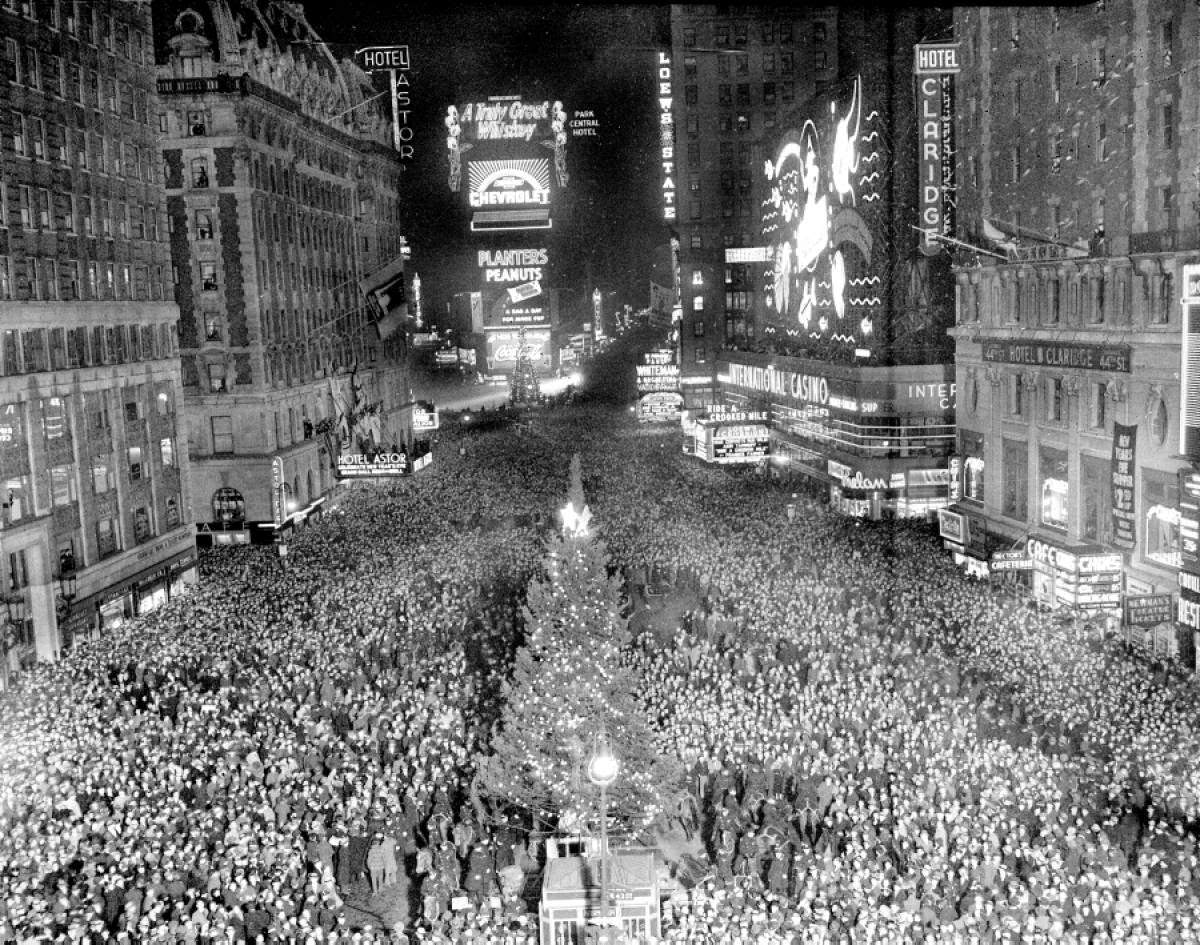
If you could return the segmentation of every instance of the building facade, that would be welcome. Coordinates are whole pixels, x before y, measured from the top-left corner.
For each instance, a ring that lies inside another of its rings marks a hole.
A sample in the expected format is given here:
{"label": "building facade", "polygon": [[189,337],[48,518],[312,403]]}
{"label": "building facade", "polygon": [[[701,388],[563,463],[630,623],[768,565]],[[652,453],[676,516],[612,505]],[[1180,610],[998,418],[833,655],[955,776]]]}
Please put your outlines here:
{"label": "building facade", "polygon": [[[848,515],[926,515],[949,500],[949,458],[954,446],[954,386],[948,329],[953,323],[953,281],[946,255],[921,252],[917,222],[919,124],[913,87],[912,49],[919,40],[949,38],[951,20],[945,11],[700,5],[672,6],[670,74],[673,175],[663,185],[672,198],[679,259],[679,352],[685,408],[703,413],[707,404],[757,402],[771,429],[770,450],[776,471],[811,481]],[[794,381],[806,394],[783,390]]]}
{"label": "building facade", "polygon": [[1124,597],[1174,594],[1181,560],[1179,498],[1180,448],[1181,266],[1200,260],[1200,232],[1195,225],[1200,183],[1194,172],[1196,93],[1184,77],[1196,60],[1197,10],[1181,2],[1124,1],[1083,7],[961,9],[955,16],[962,61],[957,112],[958,236],[984,251],[958,253],[956,347],[961,498],[949,527],[962,532],[952,544],[963,559],[988,560],[996,550],[1024,551],[1031,560],[1027,580],[1041,600],[1115,616]]}
{"label": "building facade", "polygon": [[371,439],[377,447],[407,446],[411,441],[411,397],[404,365],[404,331],[382,337],[359,282],[401,257],[400,162],[392,147],[388,117],[367,77],[348,61],[337,61],[308,25],[298,3],[212,1],[208,3],[155,3],[160,145],[165,172],[175,293],[180,309],[180,339],[193,485],[201,531],[232,542],[262,539],[317,508],[336,485],[335,455],[357,432],[342,428],[340,438],[319,435],[325,423],[370,404]]}
{"label": "building facade", "polygon": [[164,194],[155,144],[157,116],[149,9],[133,3],[55,3],[9,3],[0,8],[5,74],[0,82],[0,565],[1,588],[18,617],[5,653],[10,668],[56,657],[76,639],[153,608],[197,578],[185,434],[179,421],[182,398],[178,358],[177,307],[171,296]]}

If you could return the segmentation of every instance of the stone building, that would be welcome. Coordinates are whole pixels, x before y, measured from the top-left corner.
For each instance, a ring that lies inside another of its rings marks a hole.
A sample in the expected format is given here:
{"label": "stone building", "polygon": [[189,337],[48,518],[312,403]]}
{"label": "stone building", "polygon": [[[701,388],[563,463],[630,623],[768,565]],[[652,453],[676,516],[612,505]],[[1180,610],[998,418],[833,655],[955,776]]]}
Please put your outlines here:
{"label": "stone building", "polygon": [[401,257],[400,194],[401,163],[392,147],[386,103],[352,62],[338,60],[308,25],[300,5],[267,0],[155,3],[160,145],[165,172],[175,294],[180,306],[180,343],[194,492],[201,531],[231,542],[263,539],[316,510],[336,485],[333,465],[337,442],[317,434],[323,420],[338,418],[354,391],[362,403],[377,405],[376,445],[401,447],[410,441],[411,398],[403,366],[404,332],[382,339],[358,282]]}
{"label": "stone building", "polygon": [[702,417],[721,402],[769,423],[771,460],[777,473],[809,482],[848,515],[924,516],[949,501],[949,457],[954,445],[954,392],[948,329],[953,323],[953,285],[947,256],[920,252],[917,229],[919,126],[913,84],[913,48],[917,42],[950,37],[950,15],[944,10],[832,6],[681,5],[671,7],[670,90],[673,160],[665,192],[674,194],[674,226],[679,243],[680,361],[685,407]]}
{"label": "stone building", "polygon": [[138,3],[7,2],[0,9],[4,75],[0,79],[0,557],[1,631],[12,616],[9,667],[55,658],[76,639],[153,608],[197,577],[186,446],[179,423],[182,393],[163,188],[155,142],[157,115],[149,9]]}
{"label": "stone building", "polygon": [[1121,0],[1079,7],[963,8],[955,13],[955,35],[962,53],[956,106],[958,237],[985,251],[958,254],[956,348],[961,498],[950,525],[961,560],[987,561],[995,550],[1026,551],[1033,563],[1025,578],[1041,600],[1115,618],[1122,597],[1175,592],[1180,560],[1179,498],[1181,266],[1200,260],[1200,195],[1194,127],[1198,101],[1192,75],[1200,17],[1192,3]]}

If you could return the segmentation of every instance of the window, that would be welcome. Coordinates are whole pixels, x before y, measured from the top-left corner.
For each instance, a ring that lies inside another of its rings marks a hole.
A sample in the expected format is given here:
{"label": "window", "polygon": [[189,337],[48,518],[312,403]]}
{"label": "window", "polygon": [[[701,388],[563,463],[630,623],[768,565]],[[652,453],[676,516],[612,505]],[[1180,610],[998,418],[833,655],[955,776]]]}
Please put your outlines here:
{"label": "window", "polygon": [[1160,112],[1161,146],[1165,149],[1170,149],[1174,147],[1174,130],[1175,122],[1173,105],[1169,103],[1162,105]]}
{"label": "window", "polygon": [[116,521],[113,517],[97,520],[96,525],[97,550],[99,558],[103,559],[119,551],[119,544],[116,527]]}
{"label": "window", "polygon": [[216,264],[212,262],[200,262],[201,290],[209,293],[217,290]]}
{"label": "window", "polygon": [[1010,183],[1016,183],[1020,182],[1022,168],[1021,163],[1021,148],[1018,143],[1010,148]]}
{"label": "window", "polygon": [[690,249],[699,249],[703,248],[703,242],[701,234],[694,233],[690,235]]}
{"label": "window", "polygon": [[1082,539],[1098,542],[1106,541],[1107,526],[1110,519],[1112,506],[1111,495],[1111,483],[1112,473],[1110,460],[1081,453],[1080,458],[1082,500],[1080,530]]}
{"label": "window", "polygon": [[1097,141],[1096,152],[1097,160],[1102,162],[1108,159],[1108,147],[1107,126],[1105,121],[1102,120],[1097,123]]}
{"label": "window", "polygon": [[684,63],[684,74],[685,78],[695,78],[697,75],[697,61],[695,56],[685,56],[683,61]]}
{"label": "window", "polygon": [[149,513],[147,507],[136,507],[133,512],[133,523],[134,539],[136,543],[142,543],[153,537],[153,533]]}
{"label": "window", "polygon": [[1173,20],[1168,19],[1162,22],[1160,26],[1160,46],[1161,64],[1165,67],[1170,67],[1173,59],[1174,33],[1174,27]]}
{"label": "window", "polygon": [[1142,468],[1142,507],[1145,518],[1145,558],[1171,567],[1179,567],[1181,563],[1181,551],[1179,527],[1180,521],[1178,506],[1178,478],[1150,469]]}
{"label": "window", "polygon": [[762,71],[764,75],[774,75],[776,70],[776,55],[772,52],[762,54]]}
{"label": "window", "polygon": [[232,418],[228,416],[213,416],[211,420],[211,427],[214,453],[233,453],[234,449]]}
{"label": "window", "polygon": [[70,505],[77,501],[77,491],[74,473],[74,467],[70,465],[50,467],[51,492],[52,504],[57,507]]}
{"label": "window", "polygon": [[1002,511],[1004,515],[1021,520],[1027,519],[1028,465],[1028,453],[1027,446],[1024,442],[1005,439],[1002,445],[1002,466],[1003,482]]}
{"label": "window", "polygon": [[127,451],[129,473],[131,481],[137,481],[142,479],[143,472],[142,457],[142,450],[140,446],[130,446]]}
{"label": "window", "polygon": [[1058,104],[1061,98],[1062,84],[1062,63],[1055,63],[1052,70],[1052,81],[1051,79],[1053,101]]}
{"label": "window", "polygon": [[200,110],[195,110],[187,112],[187,127],[191,136],[202,136],[206,135],[206,119],[204,111]]}
{"label": "window", "polygon": [[1163,399],[1160,395],[1150,413],[1150,430],[1152,442],[1157,446],[1163,446],[1167,438],[1169,423],[1168,409]]}
{"label": "window", "polygon": [[688,115],[686,121],[686,133],[689,138],[697,138],[699,135],[699,117],[694,115]]}
{"label": "window", "polygon": [[1039,451],[1039,478],[1041,510],[1041,522],[1044,526],[1059,529],[1066,529],[1068,522],[1068,468],[1066,451],[1042,446]]}
{"label": "window", "polygon": [[963,474],[963,497],[968,500],[980,503],[984,502],[984,435],[964,430],[962,437],[962,452],[964,457]]}
{"label": "window", "polygon": [[732,85],[728,84],[720,84],[718,87],[718,105],[732,106]]}
{"label": "window", "polygon": [[1023,417],[1024,383],[1023,375],[1016,373],[1008,375],[1008,399],[1009,415],[1013,417]]}
{"label": "window", "polygon": [[160,455],[163,468],[170,468],[175,466],[175,453],[173,440],[170,437],[160,438]]}
{"label": "window", "polygon": [[748,67],[749,59],[748,55],[744,53],[739,53],[734,57],[735,63],[735,75],[740,76],[747,76],[749,73]]}
{"label": "window", "polygon": [[685,28],[682,32],[682,44],[686,47],[694,47],[696,44],[696,32],[694,28]]}
{"label": "window", "polygon": [[191,183],[194,188],[207,188],[209,185],[209,178],[206,158],[201,157],[191,159]]}
{"label": "window", "polygon": [[694,85],[687,85],[685,88],[685,104],[689,106],[696,106],[698,103],[698,88]]}
{"label": "window", "polygon": [[165,502],[165,523],[168,528],[180,525],[179,503],[179,499],[175,496],[168,496]]}
{"label": "window", "polygon": [[19,156],[28,156],[29,142],[26,116],[19,112],[13,111],[11,115],[12,125],[13,151]]}
{"label": "window", "polygon": [[794,71],[794,54],[791,52],[780,52],[780,72],[784,75],[791,75]]}
{"label": "window", "polygon": [[1089,423],[1092,430],[1103,430],[1107,428],[1108,415],[1107,410],[1108,402],[1108,383],[1103,381],[1097,381],[1090,385]]}
{"label": "window", "polygon": [[1051,422],[1060,423],[1064,421],[1066,416],[1066,392],[1063,378],[1055,377],[1046,378],[1046,419]]}
{"label": "window", "polygon": [[764,82],[762,88],[763,105],[772,106],[776,104],[776,84],[773,82]]}

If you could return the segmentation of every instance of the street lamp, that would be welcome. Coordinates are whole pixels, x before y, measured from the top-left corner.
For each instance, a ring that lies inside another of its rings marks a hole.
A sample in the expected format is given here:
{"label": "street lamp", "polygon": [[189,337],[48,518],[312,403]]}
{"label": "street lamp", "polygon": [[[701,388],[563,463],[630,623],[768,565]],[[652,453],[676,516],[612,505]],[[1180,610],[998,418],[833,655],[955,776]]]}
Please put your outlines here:
{"label": "street lamp", "polygon": [[10,650],[12,645],[16,640],[17,629],[24,625],[26,609],[26,601],[20,593],[4,598],[7,613],[5,630],[0,638],[3,644],[3,677],[5,689],[9,687],[10,677]]}
{"label": "street lamp", "polygon": [[600,923],[604,928],[601,941],[606,942],[612,941],[607,925],[608,911],[608,847],[607,828],[608,806],[607,789],[617,778],[620,766],[618,760],[611,750],[606,731],[602,728],[597,737],[587,765],[587,775],[590,781],[600,789],[601,814],[601,845],[600,896],[601,900]]}

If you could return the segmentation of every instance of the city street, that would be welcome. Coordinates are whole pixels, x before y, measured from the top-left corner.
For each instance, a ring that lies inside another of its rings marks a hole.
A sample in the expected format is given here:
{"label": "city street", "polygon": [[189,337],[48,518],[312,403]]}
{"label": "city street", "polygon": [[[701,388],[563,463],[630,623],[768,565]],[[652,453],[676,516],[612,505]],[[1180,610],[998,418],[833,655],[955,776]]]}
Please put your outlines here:
{"label": "city street", "polygon": [[294,536],[286,570],[270,548],[225,549],[204,558],[204,581],[195,592],[24,678],[0,709],[4,929],[170,927],[299,941],[343,920],[420,928],[460,942],[468,925],[485,941],[530,941],[545,838],[497,798],[478,794],[473,775],[509,698],[503,684],[524,633],[520,600],[538,574],[566,494],[568,458],[579,449],[592,525],[635,602],[632,641],[619,658],[638,686],[658,757],[683,766],[690,785],[648,829],[633,828],[622,840],[660,846],[675,877],[662,929],[667,940],[727,943],[743,923],[763,942],[808,942],[819,928],[838,940],[939,941],[985,940],[984,929],[1029,928],[1032,942],[1103,929],[1122,942],[1135,923],[1182,930],[1200,903],[1188,876],[1198,798],[1192,756],[1195,691],[1158,683],[1149,669],[962,576],[944,561],[926,527],[846,523],[804,496],[795,523],[784,512],[791,495],[753,473],[707,467],[679,452],[679,433],[639,429],[622,409],[544,409],[531,429],[473,435],[463,457],[450,430],[431,467],[395,485],[352,488],[334,512]]}

